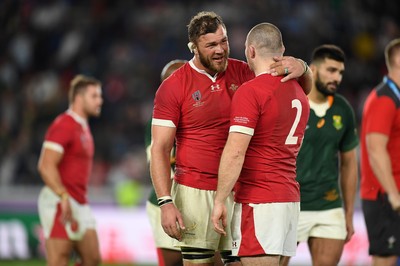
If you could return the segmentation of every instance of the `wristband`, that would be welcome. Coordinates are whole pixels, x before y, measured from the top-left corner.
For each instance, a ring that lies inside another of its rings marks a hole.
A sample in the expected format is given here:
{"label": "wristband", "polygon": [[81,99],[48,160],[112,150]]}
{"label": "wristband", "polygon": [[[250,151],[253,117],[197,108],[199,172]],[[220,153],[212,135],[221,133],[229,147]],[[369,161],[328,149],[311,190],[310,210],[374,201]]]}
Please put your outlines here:
{"label": "wristband", "polygon": [[166,204],[173,203],[172,197],[170,196],[164,196],[162,197],[161,197],[157,199],[158,205],[160,207]]}
{"label": "wristband", "polygon": [[309,69],[308,65],[304,60],[300,59],[297,59],[302,62],[304,67],[304,71],[302,75],[302,76],[307,73],[308,69]]}
{"label": "wristband", "polygon": [[62,191],[59,195],[59,196],[61,200],[68,199],[69,198],[69,194],[65,191],[63,193]]}

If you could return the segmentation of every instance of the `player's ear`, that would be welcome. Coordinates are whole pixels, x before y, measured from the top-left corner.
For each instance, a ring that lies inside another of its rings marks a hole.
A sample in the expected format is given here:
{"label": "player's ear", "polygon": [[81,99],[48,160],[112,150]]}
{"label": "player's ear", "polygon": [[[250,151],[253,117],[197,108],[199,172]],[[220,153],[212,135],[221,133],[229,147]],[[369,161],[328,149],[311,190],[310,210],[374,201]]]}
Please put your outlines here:
{"label": "player's ear", "polygon": [[256,51],[254,46],[250,45],[249,48],[248,46],[250,58],[254,58],[256,54]]}
{"label": "player's ear", "polygon": [[197,49],[196,45],[192,42],[189,42],[187,45],[191,53],[193,53],[197,54]]}

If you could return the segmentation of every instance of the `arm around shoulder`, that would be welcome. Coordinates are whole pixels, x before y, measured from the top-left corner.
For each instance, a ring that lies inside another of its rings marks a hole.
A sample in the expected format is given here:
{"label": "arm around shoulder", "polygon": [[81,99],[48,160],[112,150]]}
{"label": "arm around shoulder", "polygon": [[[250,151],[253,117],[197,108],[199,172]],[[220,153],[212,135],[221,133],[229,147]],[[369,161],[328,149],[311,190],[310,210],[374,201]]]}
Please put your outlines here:
{"label": "arm around shoulder", "polygon": [[300,85],[307,96],[309,94],[312,88],[313,78],[312,74],[312,70],[309,67],[306,62],[300,59],[297,60],[301,61],[304,67],[304,71],[303,75],[298,78],[298,81]]}

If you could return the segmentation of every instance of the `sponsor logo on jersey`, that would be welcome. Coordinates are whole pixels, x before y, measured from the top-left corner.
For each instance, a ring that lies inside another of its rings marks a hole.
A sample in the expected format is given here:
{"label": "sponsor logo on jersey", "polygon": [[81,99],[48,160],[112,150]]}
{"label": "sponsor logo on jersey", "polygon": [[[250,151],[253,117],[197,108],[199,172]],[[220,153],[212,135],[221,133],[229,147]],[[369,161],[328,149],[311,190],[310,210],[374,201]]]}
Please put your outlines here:
{"label": "sponsor logo on jersey", "polygon": [[212,84],[210,88],[211,88],[211,92],[217,92],[223,90],[221,89],[219,84]]}
{"label": "sponsor logo on jersey", "polygon": [[325,196],[324,199],[328,201],[334,201],[339,198],[339,195],[336,189],[332,189],[332,190],[325,192]]}
{"label": "sponsor logo on jersey", "polygon": [[194,232],[197,227],[197,224],[194,222],[192,222],[192,225],[186,226],[186,227],[183,231],[185,235],[190,235],[194,236],[197,234]]}
{"label": "sponsor logo on jersey", "polygon": [[333,126],[338,130],[342,129],[343,126],[342,121],[342,117],[339,115],[334,115],[333,118]]}
{"label": "sponsor logo on jersey", "polygon": [[325,120],[326,119],[322,118],[318,121],[317,126],[317,128],[322,128],[323,127],[325,123]]}
{"label": "sponsor logo on jersey", "polygon": [[83,148],[86,150],[90,149],[89,148],[89,140],[85,133],[81,133],[80,138],[81,143]]}

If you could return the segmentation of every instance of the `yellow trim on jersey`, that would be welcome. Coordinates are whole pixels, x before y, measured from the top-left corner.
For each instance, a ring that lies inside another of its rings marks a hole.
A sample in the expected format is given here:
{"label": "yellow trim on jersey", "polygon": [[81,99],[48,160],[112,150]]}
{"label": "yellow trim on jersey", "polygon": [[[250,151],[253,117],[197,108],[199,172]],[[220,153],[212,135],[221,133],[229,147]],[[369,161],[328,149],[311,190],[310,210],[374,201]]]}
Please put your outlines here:
{"label": "yellow trim on jersey", "polygon": [[64,153],[64,149],[63,146],[55,142],[47,141],[46,140],[43,144],[43,148],[46,148],[60,153]]}
{"label": "yellow trim on jersey", "polygon": [[243,126],[233,125],[235,126],[231,126],[229,132],[237,132],[245,134],[252,136],[254,135],[254,129],[252,128],[247,127]]}
{"label": "yellow trim on jersey", "polygon": [[176,125],[172,122],[174,121],[162,119],[157,119],[153,118],[152,121],[152,125],[162,126],[169,127],[176,127]]}

